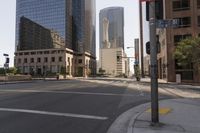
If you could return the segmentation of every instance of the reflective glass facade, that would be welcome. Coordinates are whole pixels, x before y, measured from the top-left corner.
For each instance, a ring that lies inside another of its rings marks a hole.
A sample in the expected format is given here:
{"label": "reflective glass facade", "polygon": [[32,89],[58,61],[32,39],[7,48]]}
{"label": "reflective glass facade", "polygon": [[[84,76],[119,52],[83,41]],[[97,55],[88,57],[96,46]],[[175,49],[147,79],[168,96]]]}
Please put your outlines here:
{"label": "reflective glass facade", "polygon": [[105,31],[102,30],[105,30],[103,24],[104,24],[104,20],[106,19],[108,24],[108,40],[110,44],[110,48],[117,48],[121,47],[124,48],[124,8],[122,7],[111,7],[103,9],[100,12],[99,18],[100,30],[100,48],[105,48],[103,36],[104,36]]}
{"label": "reflective glass facade", "polygon": [[[21,17],[24,17],[43,27],[52,31],[58,33],[59,36],[64,39],[64,42],[66,47],[75,50],[73,51],[82,52],[87,51],[91,53],[95,56],[95,15],[93,15],[95,12],[95,0],[17,0],[16,15],[16,50],[20,50],[24,49],[20,46],[19,37],[20,39],[20,21]],[[89,34],[85,35],[87,30]],[[89,15],[89,17],[86,16]]]}
{"label": "reflective glass facade", "polygon": [[[17,0],[17,8],[16,15],[17,13],[16,20],[16,47],[18,44],[19,34],[19,30],[20,18],[23,16],[46,28],[54,31],[59,33],[60,36],[65,37],[65,0]],[[16,48],[20,49],[19,47]]]}

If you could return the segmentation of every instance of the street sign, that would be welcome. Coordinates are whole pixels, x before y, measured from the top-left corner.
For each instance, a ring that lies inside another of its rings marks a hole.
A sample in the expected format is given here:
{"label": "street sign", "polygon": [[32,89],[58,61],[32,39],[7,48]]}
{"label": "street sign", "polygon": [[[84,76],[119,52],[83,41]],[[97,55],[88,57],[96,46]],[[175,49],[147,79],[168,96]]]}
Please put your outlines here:
{"label": "street sign", "polygon": [[156,28],[174,28],[179,26],[179,19],[170,19],[168,20],[157,20],[156,24]]}

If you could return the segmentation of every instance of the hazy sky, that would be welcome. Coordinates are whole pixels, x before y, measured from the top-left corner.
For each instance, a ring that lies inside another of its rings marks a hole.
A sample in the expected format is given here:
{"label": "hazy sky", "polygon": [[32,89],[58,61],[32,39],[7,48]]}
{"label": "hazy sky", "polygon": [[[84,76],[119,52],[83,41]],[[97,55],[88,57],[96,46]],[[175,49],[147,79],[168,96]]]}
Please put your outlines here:
{"label": "hazy sky", "polygon": [[[124,7],[125,11],[125,47],[130,46],[134,46],[134,39],[139,37],[139,21],[138,4],[138,0],[96,0],[96,15],[97,13],[96,19],[97,25],[96,23],[97,31],[97,39],[96,37],[97,45],[97,53],[98,55],[99,41],[99,16],[99,11],[104,8],[112,6],[119,6]],[[0,3],[0,19],[1,17],[0,26],[0,66],[1,68],[5,60],[2,53],[6,53],[10,55],[11,61],[10,65],[13,66],[13,62],[15,46],[15,19],[16,1],[14,0],[1,0]],[[125,51],[128,53],[128,56],[134,56],[133,52],[134,50],[135,49],[130,49]]]}

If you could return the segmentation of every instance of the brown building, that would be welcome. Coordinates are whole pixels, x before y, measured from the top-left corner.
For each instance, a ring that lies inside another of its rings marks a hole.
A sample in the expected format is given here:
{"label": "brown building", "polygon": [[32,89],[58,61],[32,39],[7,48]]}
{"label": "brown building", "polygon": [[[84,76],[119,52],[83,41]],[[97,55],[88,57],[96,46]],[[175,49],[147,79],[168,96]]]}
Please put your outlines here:
{"label": "brown building", "polygon": [[158,56],[158,66],[159,78],[164,79],[165,79],[170,82],[175,82],[176,80],[176,74],[180,74],[182,82],[200,82],[200,76],[195,66],[195,64],[190,64],[186,67],[179,66],[175,60],[173,56],[174,51],[176,46],[178,42],[185,38],[193,36],[199,36],[200,34],[200,0],[164,0],[164,19],[178,19],[179,23],[178,27],[174,28],[160,29],[157,30],[157,34],[159,35],[159,40],[161,44],[161,52]]}

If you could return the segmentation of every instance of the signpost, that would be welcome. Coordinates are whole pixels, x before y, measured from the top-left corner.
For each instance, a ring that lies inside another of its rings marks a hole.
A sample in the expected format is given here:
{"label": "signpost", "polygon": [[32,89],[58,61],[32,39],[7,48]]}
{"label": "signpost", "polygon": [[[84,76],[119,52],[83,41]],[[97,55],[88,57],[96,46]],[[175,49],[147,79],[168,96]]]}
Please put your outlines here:
{"label": "signpost", "polygon": [[155,6],[155,2],[150,2],[150,7],[149,12],[150,18],[149,22],[150,32],[150,42],[151,46],[150,49],[150,53],[151,71],[151,111],[152,109],[151,114],[152,124],[155,125],[157,125],[159,122],[159,111],[158,94],[158,81],[157,72],[158,67],[157,60],[157,54],[156,37],[156,23]]}
{"label": "signpost", "polygon": [[179,26],[179,20],[177,19],[171,19],[167,20],[157,20],[156,23],[156,28],[175,28]]}

